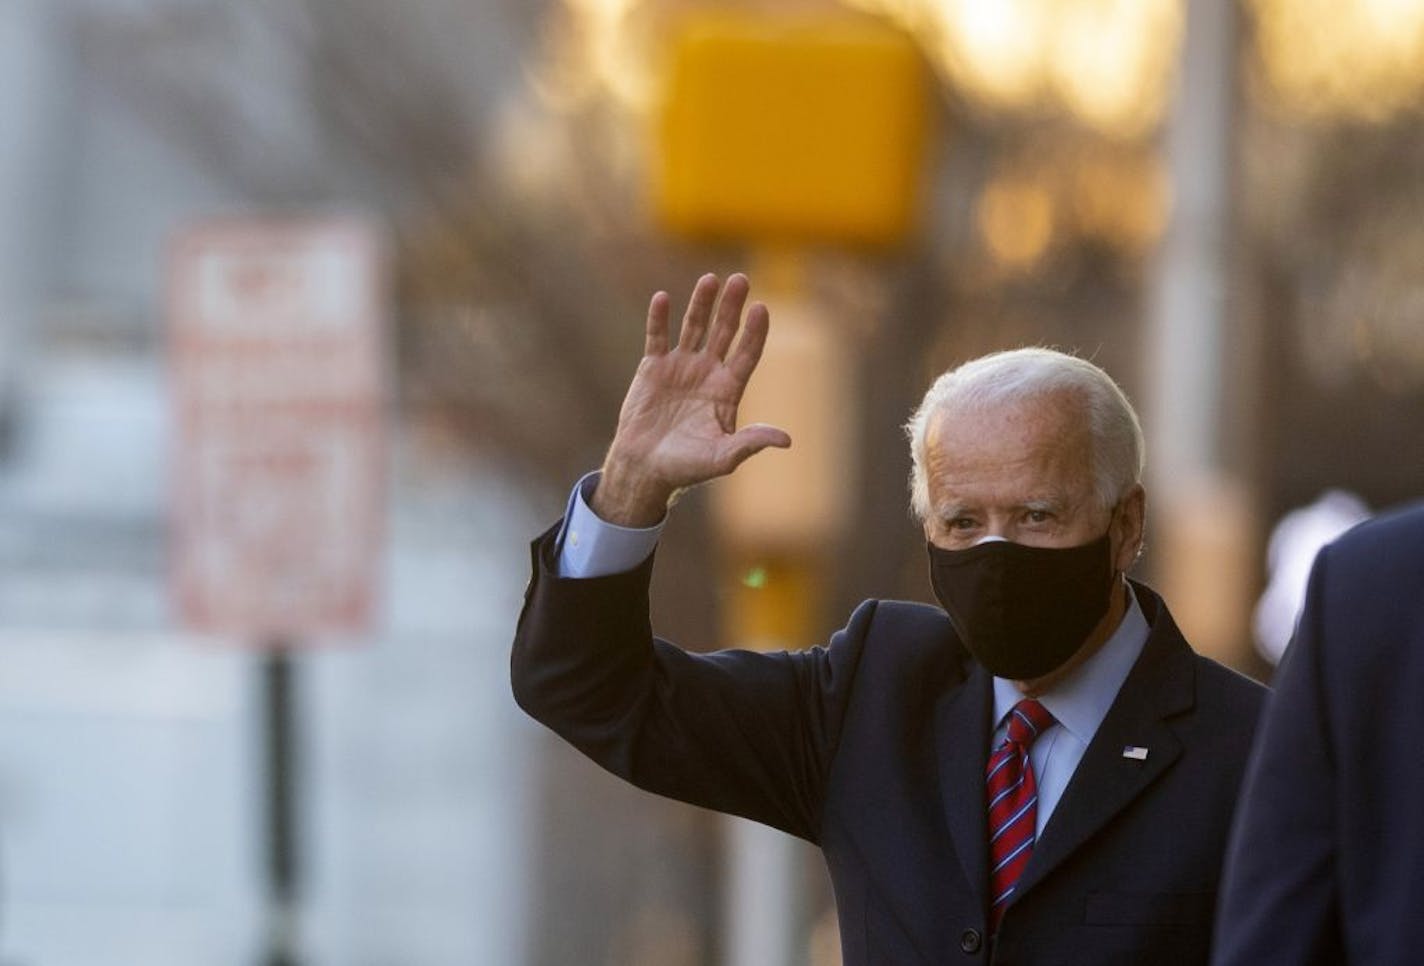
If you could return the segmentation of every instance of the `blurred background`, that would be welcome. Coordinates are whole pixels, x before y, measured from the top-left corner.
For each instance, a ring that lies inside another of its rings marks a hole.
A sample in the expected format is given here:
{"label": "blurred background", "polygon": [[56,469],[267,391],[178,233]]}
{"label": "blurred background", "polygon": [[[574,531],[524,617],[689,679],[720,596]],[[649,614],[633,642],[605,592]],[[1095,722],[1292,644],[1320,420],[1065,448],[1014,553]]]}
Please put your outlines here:
{"label": "blurred background", "polygon": [[836,964],[833,899],[815,854],[782,838],[622,787],[518,713],[508,692],[508,649],[527,573],[527,541],[558,517],[572,482],[599,463],[639,351],[647,295],[664,287],[681,303],[700,272],[746,270],[773,314],[772,344],[747,416],[781,422],[798,444],[681,501],[660,550],[653,615],[660,632],[691,648],[819,644],[865,596],[929,599],[922,537],[907,512],[904,420],[938,371],[993,348],[1049,343],[1093,358],[1121,382],[1147,423],[1151,520],[1140,576],[1162,591],[1197,648],[1264,680],[1285,642],[1311,552],[1342,527],[1424,488],[1424,0],[787,0],[714,4],[661,0],[5,0],[0,10],[0,964]]}

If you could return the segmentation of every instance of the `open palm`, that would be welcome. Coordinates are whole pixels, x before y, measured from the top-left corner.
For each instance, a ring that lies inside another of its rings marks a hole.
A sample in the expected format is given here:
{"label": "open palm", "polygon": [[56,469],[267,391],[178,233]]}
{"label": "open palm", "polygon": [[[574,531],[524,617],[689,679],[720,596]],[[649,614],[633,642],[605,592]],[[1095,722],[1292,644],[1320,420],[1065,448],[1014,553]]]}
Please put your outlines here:
{"label": "open palm", "polygon": [[737,429],[737,410],[747,383],[760,358],[770,324],[766,307],[754,303],[741,321],[750,285],[744,275],[734,273],[723,286],[714,274],[703,276],[694,288],[676,346],[671,346],[669,299],[663,291],[656,294],[649,305],[644,356],[628,390],[592,507],[606,520],[627,525],[649,525],[661,517],[668,500],[677,490],[732,472],[742,461],[767,446],[789,447],[791,438],[783,431],[760,423]]}

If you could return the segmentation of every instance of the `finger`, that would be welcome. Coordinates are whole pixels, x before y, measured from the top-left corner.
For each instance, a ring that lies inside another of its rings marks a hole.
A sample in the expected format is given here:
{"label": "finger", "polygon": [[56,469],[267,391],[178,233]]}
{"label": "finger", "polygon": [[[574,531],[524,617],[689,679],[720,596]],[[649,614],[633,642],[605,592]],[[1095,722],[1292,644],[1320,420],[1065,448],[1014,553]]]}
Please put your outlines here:
{"label": "finger", "polygon": [[701,277],[695,285],[683,322],[678,345],[680,349],[693,352],[699,351],[705,334],[720,285],[718,277],[710,273]]}
{"label": "finger", "polygon": [[740,339],[727,364],[736,380],[743,385],[749,380],[761,357],[769,329],[769,312],[762,303],[754,303],[748,311]]}
{"label": "finger", "polygon": [[722,291],[712,328],[707,341],[706,350],[720,360],[725,359],[740,323],[741,316],[749,290],[749,282],[746,276],[739,272],[729,277]]}
{"label": "finger", "polygon": [[726,441],[725,455],[729,472],[753,455],[768,447],[787,448],[791,447],[791,438],[787,433],[779,428],[767,424],[757,423],[746,426],[738,431]]}
{"label": "finger", "polygon": [[649,305],[646,323],[645,356],[660,356],[667,352],[670,340],[669,325],[669,310],[670,298],[666,292],[660,291],[653,295]]}

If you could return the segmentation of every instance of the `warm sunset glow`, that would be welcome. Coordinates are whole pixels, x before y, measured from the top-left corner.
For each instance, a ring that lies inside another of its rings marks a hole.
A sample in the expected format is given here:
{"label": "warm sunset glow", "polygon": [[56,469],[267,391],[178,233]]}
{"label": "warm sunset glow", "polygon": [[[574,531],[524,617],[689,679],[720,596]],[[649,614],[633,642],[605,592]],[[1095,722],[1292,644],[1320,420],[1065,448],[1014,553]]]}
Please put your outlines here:
{"label": "warm sunset glow", "polygon": [[[1056,106],[1106,134],[1134,138],[1150,132],[1162,115],[1181,32],[1181,0],[841,0],[841,6],[880,15],[916,36],[943,77],[967,97],[992,110],[1024,110]],[[650,16],[675,11],[679,4],[646,0],[563,0],[566,20],[556,51],[534,79],[537,90],[553,104],[575,101],[599,91],[626,108],[641,114],[650,106],[654,89],[657,36],[645,24]],[[779,5],[766,6],[768,18],[785,12]]]}
{"label": "warm sunset glow", "polygon": [[[975,204],[974,227],[990,260],[1005,272],[1033,271],[1056,242],[1081,237],[1133,255],[1148,251],[1163,231],[1167,208],[1165,181],[1150,141],[1166,106],[1183,28],[1183,0],[839,0],[761,0],[724,14],[754,26],[758,14],[767,20],[768,37],[792,36],[807,24],[833,22],[836,5],[880,16],[914,37],[942,83],[989,114],[1035,116],[1056,111],[1109,138],[1098,151],[1075,151],[1044,164],[1031,159],[991,179]],[[529,88],[502,113],[496,160],[507,173],[511,188],[531,203],[559,195],[574,156],[595,152],[604,169],[642,178],[649,120],[660,117],[657,101],[673,88],[662,70],[675,59],[677,31],[686,30],[695,0],[564,0],[547,21],[544,54],[528,66]],[[711,79],[712,90],[749,88],[743,101],[769,111],[776,94],[790,90],[782,79],[765,86],[774,70],[740,63],[726,83]],[[673,168],[685,180],[698,169],[696,152]],[[571,118],[601,119],[594,128],[570,128]],[[807,177],[804,187],[818,198],[832,197]],[[812,129],[839,130],[834,120],[812,120]],[[754,200],[746,202],[763,215],[776,205]],[[769,134],[752,138],[759,149],[776,140]],[[750,190],[738,190],[733,198],[752,199]],[[1405,0],[1370,0],[1381,5]]]}
{"label": "warm sunset glow", "polygon": [[1075,113],[1105,132],[1129,135],[1146,133],[1161,115],[1167,98],[1171,64],[1181,31],[1180,7],[1172,0],[1109,0],[1105,2],[1065,5],[1055,31],[1055,41],[1047,50],[1047,65],[1050,81],[1064,103]]}
{"label": "warm sunset glow", "polygon": [[[1148,135],[1160,121],[1169,95],[1183,28],[1184,0],[839,0],[841,6],[882,16],[916,36],[944,79],[968,99],[992,110],[1032,110],[1057,107],[1106,135],[1133,139]],[[1424,0],[1246,0],[1254,25],[1256,70],[1282,106],[1299,114],[1384,119],[1417,102],[1424,93]],[[684,5],[666,0],[563,0],[562,20],[554,30],[548,56],[532,74],[532,87],[554,109],[601,96],[636,114],[647,114],[655,95],[659,32],[652,23]],[[785,12],[784,5],[766,4],[767,16]]]}
{"label": "warm sunset glow", "polygon": [[941,39],[938,52],[951,71],[968,81],[972,91],[986,99],[1011,104],[1027,102],[1038,94],[1043,80],[1043,58],[1050,22],[1046,5],[1040,0],[998,0],[990,4],[975,0],[942,0],[935,12],[939,15]]}
{"label": "warm sunset glow", "polygon": [[1082,234],[1127,251],[1143,251],[1156,242],[1164,229],[1168,211],[1166,177],[1159,160],[1154,154],[1124,156],[1108,155],[1081,159],[1067,168],[1065,192],[1070,201],[1073,219]]}
{"label": "warm sunset glow", "polygon": [[992,182],[985,189],[976,207],[976,222],[984,242],[997,261],[1010,268],[1026,268],[1038,260],[1046,249],[1052,237],[1054,226],[1054,201],[1044,185],[1033,181],[1004,176]]}
{"label": "warm sunset glow", "polygon": [[647,66],[647,58],[630,49],[628,23],[631,14],[640,4],[640,0],[568,0],[572,9],[582,17],[587,33],[590,61],[595,75],[617,99],[632,107],[644,107],[650,102],[652,90],[652,78]]}
{"label": "warm sunset glow", "polygon": [[970,98],[995,109],[1023,109],[1056,104],[1092,127],[1112,136],[1135,137],[1148,132],[1162,116],[1181,33],[1181,0],[858,0],[845,0],[849,6],[882,14],[918,35],[947,78]]}
{"label": "warm sunset glow", "polygon": [[598,96],[608,97],[622,107],[638,114],[650,109],[655,87],[654,65],[644,39],[633,23],[638,13],[653,6],[638,0],[564,0],[564,17],[551,19],[548,26],[548,55],[529,71],[531,87],[543,102],[557,111],[565,110]]}
{"label": "warm sunset glow", "polygon": [[1380,121],[1419,101],[1424,89],[1424,0],[1250,0],[1248,6],[1254,15],[1262,75],[1281,104],[1292,112],[1313,116],[1347,116]]}

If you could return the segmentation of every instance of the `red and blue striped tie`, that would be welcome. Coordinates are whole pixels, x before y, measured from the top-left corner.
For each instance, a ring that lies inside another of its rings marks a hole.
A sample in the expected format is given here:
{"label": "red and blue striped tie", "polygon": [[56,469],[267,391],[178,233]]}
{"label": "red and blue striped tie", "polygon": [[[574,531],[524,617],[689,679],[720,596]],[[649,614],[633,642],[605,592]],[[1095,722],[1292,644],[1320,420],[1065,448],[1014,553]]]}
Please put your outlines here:
{"label": "red and blue striped tie", "polygon": [[991,756],[987,765],[986,782],[988,809],[990,907],[989,912],[989,932],[995,933],[1033,848],[1036,824],[1037,787],[1029,756],[1029,749],[1035,739],[1056,722],[1053,717],[1038,701],[1027,699],[1018,702],[1010,712],[1006,739]]}

